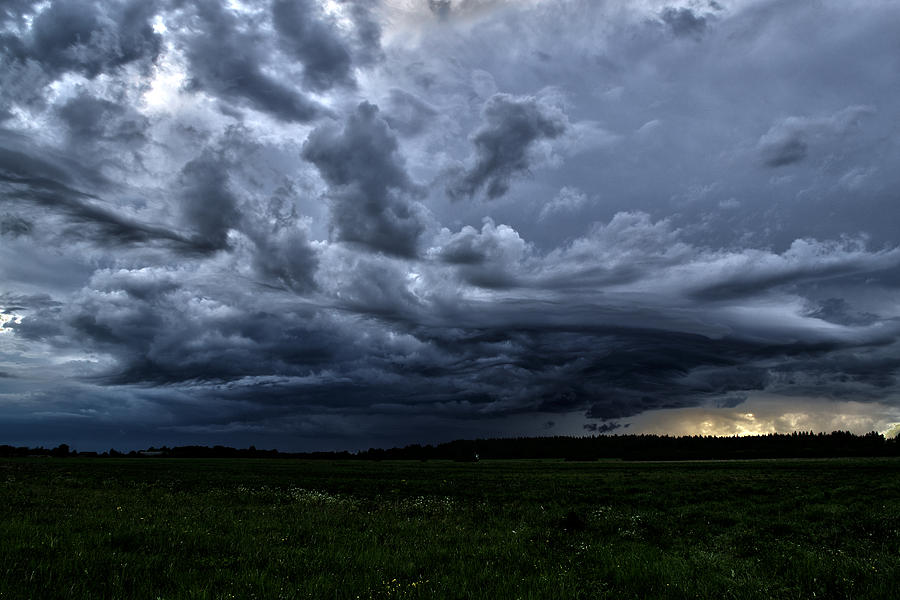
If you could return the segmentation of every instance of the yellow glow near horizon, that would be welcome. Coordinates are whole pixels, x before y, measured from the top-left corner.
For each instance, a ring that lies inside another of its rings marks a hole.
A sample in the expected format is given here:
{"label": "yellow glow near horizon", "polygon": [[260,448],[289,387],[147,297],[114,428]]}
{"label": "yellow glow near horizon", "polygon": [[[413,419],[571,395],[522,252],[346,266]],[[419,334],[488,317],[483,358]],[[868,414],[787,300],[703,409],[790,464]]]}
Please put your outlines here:
{"label": "yellow glow near horizon", "polygon": [[861,435],[875,430],[888,437],[900,433],[900,410],[889,404],[877,402],[839,401],[817,398],[787,397],[759,394],[736,407],[729,408],[697,407],[651,411],[626,420],[631,424],[627,433],[650,433],[674,435],[746,436],[799,431],[829,432],[837,430],[847,430]]}

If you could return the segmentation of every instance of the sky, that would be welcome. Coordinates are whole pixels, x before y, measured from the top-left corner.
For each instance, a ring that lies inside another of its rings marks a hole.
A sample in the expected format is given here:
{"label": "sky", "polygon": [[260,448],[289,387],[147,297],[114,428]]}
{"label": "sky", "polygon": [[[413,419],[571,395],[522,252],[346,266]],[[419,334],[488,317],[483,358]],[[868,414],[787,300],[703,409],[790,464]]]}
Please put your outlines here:
{"label": "sky", "polygon": [[896,431],[900,412],[900,8],[896,0],[107,0],[1,0],[0,5],[0,443],[100,449],[195,444],[306,450],[357,449],[491,436],[641,433],[735,435],[803,430]]}

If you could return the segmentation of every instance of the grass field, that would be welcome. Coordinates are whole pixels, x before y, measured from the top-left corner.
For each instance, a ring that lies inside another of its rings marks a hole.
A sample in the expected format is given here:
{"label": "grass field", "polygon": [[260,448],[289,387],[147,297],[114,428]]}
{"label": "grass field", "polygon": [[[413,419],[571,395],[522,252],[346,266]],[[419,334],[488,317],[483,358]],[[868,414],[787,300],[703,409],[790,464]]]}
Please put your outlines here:
{"label": "grass field", "polygon": [[521,461],[443,462],[326,462],[281,460],[63,459],[10,459],[0,463],[0,598],[620,598],[900,598],[900,461],[893,459],[670,463]]}

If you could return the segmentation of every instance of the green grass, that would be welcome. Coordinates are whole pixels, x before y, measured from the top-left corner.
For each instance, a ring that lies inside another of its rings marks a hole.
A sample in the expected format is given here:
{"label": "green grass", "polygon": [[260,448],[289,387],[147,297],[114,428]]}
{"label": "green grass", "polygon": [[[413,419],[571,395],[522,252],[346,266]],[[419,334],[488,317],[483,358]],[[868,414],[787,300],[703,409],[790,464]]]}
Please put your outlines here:
{"label": "green grass", "polygon": [[17,459],[0,461],[0,598],[363,598],[895,598],[900,577],[900,461],[893,459],[677,463],[519,461],[447,462],[322,462],[285,460]]}

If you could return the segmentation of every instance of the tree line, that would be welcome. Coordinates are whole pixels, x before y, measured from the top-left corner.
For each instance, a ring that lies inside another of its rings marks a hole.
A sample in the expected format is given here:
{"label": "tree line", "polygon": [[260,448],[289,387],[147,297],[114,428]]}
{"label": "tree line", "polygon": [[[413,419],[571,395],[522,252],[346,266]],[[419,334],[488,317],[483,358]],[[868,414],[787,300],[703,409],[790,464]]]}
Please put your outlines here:
{"label": "tree line", "polygon": [[153,457],[176,458],[289,458],[343,460],[438,460],[475,461],[482,459],[561,459],[577,461],[604,459],[643,460],[699,460],[900,456],[900,438],[887,439],[875,431],[860,436],[847,431],[816,433],[812,431],[739,437],[695,436],[675,436],[648,434],[524,437],[459,440],[433,445],[412,444],[403,447],[375,448],[357,452],[287,452],[257,449],[253,446],[241,449],[218,445],[212,447],[195,445],[171,447],[163,446],[125,453],[112,449],[105,452],[78,452],[64,443],[52,449],[0,445],[0,457],[53,457],[142,458]]}

